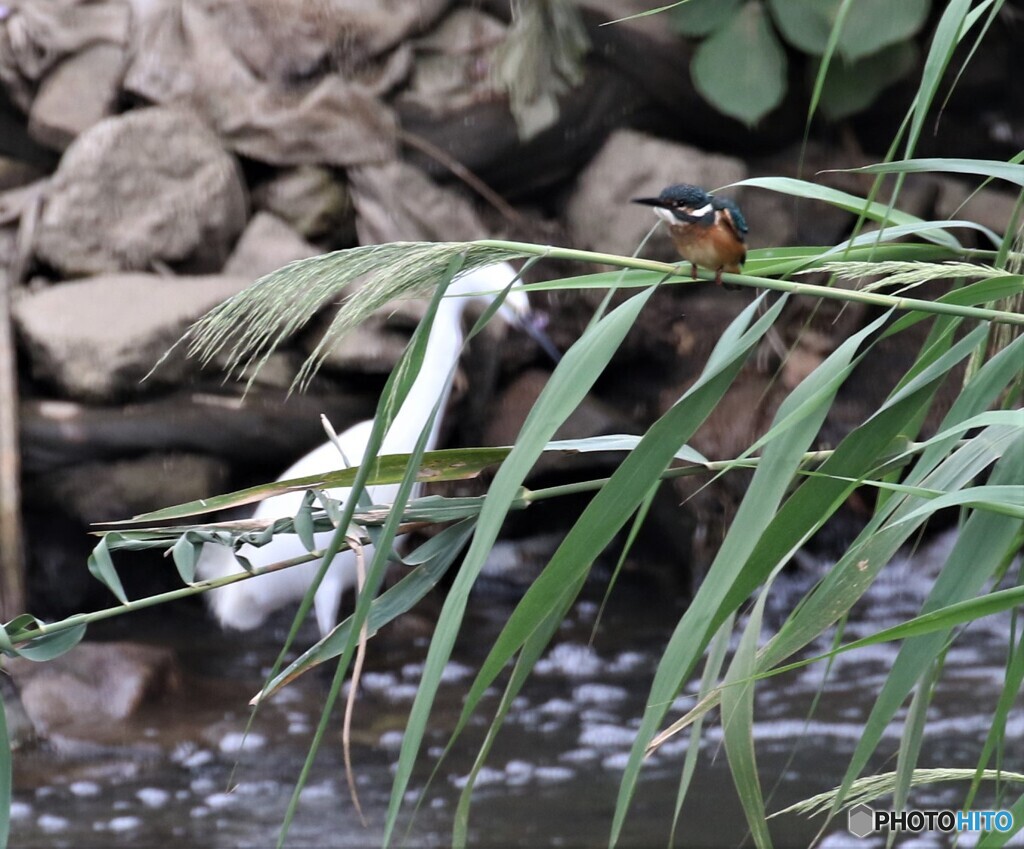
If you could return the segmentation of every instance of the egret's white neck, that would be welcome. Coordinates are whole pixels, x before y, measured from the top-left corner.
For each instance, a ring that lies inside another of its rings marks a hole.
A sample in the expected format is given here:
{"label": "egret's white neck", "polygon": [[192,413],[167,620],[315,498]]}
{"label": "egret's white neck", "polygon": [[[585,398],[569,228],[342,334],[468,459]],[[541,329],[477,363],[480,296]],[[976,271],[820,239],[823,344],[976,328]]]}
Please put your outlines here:
{"label": "egret's white neck", "polygon": [[461,324],[462,314],[469,298],[448,298],[441,299],[431,328],[420,371],[382,444],[381,454],[408,453],[412,451],[435,405],[439,403],[439,409],[428,438],[426,450],[433,450],[438,442],[443,415],[450,393],[449,374],[459,355],[463,339]]}

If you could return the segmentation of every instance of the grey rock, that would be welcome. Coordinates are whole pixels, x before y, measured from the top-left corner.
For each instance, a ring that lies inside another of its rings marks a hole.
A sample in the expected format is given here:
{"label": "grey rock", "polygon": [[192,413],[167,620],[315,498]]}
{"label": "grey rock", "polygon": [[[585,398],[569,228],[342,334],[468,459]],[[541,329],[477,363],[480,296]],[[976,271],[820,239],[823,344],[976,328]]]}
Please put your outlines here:
{"label": "grey rock", "polygon": [[178,687],[181,676],[173,652],[166,648],[126,642],[82,643],[67,653],[44,664],[17,658],[11,659],[4,665],[20,688],[22,702],[35,727],[43,734],[60,734],[89,739],[106,739],[112,732],[112,721],[128,719],[145,704]]}
{"label": "grey rock", "polygon": [[[567,207],[566,216],[574,244],[583,248],[628,255],[634,252],[656,220],[649,210],[630,203],[631,198],[656,196],[666,186],[678,183],[692,183],[710,190],[746,177],[746,167],[740,160],[722,155],[706,153],[696,148],[655,138],[632,130],[617,130],[609,139],[581,174]],[[660,227],[643,251],[643,256],[673,261],[677,256],[664,229]],[[730,197],[738,197],[737,192],[725,192]]]}
{"label": "grey rock", "polygon": [[[951,178],[937,178],[941,188],[936,209],[936,217],[944,219],[969,220],[988,227],[1000,236],[1005,233],[1013,217],[1017,200],[1016,194],[989,187],[973,191],[968,185]],[[979,245],[992,250],[993,246],[988,239],[980,238]]]}
{"label": "grey rock", "polygon": [[[69,398],[98,402],[139,392],[139,382],[193,321],[223,300],[249,285],[249,278],[214,276],[167,278],[144,274],[114,274],[58,285],[20,299],[14,306],[15,324],[27,349],[34,375],[56,384]],[[177,348],[152,376],[155,383],[175,383],[199,368]]]}
{"label": "grey rock", "polygon": [[248,277],[254,280],[279,269],[291,262],[318,255],[321,251],[304,239],[283,220],[267,212],[259,212],[252,218],[235,247],[223,270],[225,274]]}
{"label": "grey rock", "polygon": [[119,91],[125,63],[125,51],[119,44],[101,43],[94,45],[62,62],[44,80],[33,102],[29,117],[29,133],[34,139],[51,148],[63,150],[80,134],[111,114]]}
{"label": "grey rock", "polygon": [[85,525],[126,519],[141,513],[225,492],[230,471],[227,463],[216,458],[193,454],[151,454],[141,457],[112,461],[90,462],[54,471],[34,479],[30,484],[34,501],[51,500],[60,503],[62,510]]}
{"label": "grey rock", "polygon": [[236,160],[223,150],[216,136],[189,110],[151,107],[102,120],[77,138],[68,148],[56,172],[36,235],[35,246],[38,257],[68,276],[152,268],[155,263],[168,263],[193,272],[219,271],[246,220],[246,197]]}
{"label": "grey rock", "polygon": [[355,243],[354,209],[347,186],[331,169],[314,164],[285,169],[253,190],[253,206],[274,214],[289,224],[304,238],[315,241],[322,239],[332,244],[350,245]]}

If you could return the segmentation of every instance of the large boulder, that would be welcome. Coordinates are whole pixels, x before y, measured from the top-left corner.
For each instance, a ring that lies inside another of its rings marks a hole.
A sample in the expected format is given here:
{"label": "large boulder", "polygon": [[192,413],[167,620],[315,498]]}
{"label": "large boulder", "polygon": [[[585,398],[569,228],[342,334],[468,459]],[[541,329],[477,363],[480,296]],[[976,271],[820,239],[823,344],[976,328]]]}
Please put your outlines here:
{"label": "large boulder", "polygon": [[224,267],[224,274],[248,277],[254,280],[281,268],[289,263],[319,255],[321,251],[301,237],[289,224],[271,213],[259,212],[251,219]]}
{"label": "large boulder", "polygon": [[322,241],[329,246],[346,246],[355,244],[354,209],[347,185],[332,169],[316,165],[304,165],[284,169],[252,190],[253,208],[271,213],[289,224],[303,237],[311,241]]}
{"label": "large boulder", "polygon": [[112,114],[119,94],[125,61],[125,51],[122,45],[107,43],[95,44],[63,61],[44,80],[33,102],[29,117],[29,132],[34,139],[49,147],[63,151],[81,133]]}
{"label": "large boulder", "polygon": [[[168,278],[144,274],[113,274],[54,286],[18,300],[14,308],[15,323],[28,352],[33,373],[57,386],[69,398],[91,401],[104,401],[139,393],[139,383],[190,324],[218,303],[241,290],[251,281],[247,277],[211,276]],[[175,383],[196,367],[179,347],[154,373],[153,381],[160,384]]]}
{"label": "large boulder", "polygon": [[53,179],[35,237],[36,255],[69,277],[123,270],[146,270],[161,262],[199,273],[220,270],[246,219],[246,197],[239,169],[233,157],[224,151],[215,135],[190,110],[151,107],[100,121],[69,146]]}
{"label": "large boulder", "polygon": [[195,454],[151,454],[136,458],[90,462],[56,470],[34,478],[26,485],[26,501],[59,503],[65,513],[85,526],[124,519],[146,512],[211,496],[228,490],[229,469],[227,463],[217,458]]}
{"label": "large boulder", "polygon": [[36,729],[45,735],[54,735],[112,743],[118,734],[117,725],[137,713],[145,704],[156,701],[180,686],[181,674],[173,651],[167,648],[127,642],[82,643],[67,653],[46,663],[37,663],[20,658],[9,659],[4,666],[20,688],[22,702]]}

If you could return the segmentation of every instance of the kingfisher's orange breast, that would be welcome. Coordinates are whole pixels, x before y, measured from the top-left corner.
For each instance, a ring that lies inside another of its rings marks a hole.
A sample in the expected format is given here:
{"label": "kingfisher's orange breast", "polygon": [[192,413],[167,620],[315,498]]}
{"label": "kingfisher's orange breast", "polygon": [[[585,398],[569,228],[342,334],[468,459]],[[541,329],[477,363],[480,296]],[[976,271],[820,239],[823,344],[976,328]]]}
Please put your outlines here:
{"label": "kingfisher's orange breast", "polygon": [[706,227],[696,224],[673,224],[669,229],[676,247],[683,259],[702,267],[716,271],[720,269],[737,274],[746,257],[746,246],[726,224],[718,222]]}

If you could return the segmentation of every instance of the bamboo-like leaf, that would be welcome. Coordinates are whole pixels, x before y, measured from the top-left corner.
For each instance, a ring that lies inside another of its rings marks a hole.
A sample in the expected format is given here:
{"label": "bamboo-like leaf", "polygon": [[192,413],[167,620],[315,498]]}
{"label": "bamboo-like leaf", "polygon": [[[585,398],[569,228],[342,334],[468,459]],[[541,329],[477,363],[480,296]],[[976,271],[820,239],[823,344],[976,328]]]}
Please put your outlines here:
{"label": "bamboo-like leaf", "polygon": [[[493,746],[499,731],[529,675],[563,621],[568,609],[566,604],[552,610],[538,625],[522,649],[516,661],[509,681],[483,744],[479,748],[477,756],[460,796],[454,819],[452,849],[464,849],[467,845],[469,807],[476,780]],[[582,579],[567,596],[575,597],[582,587]],[[446,756],[454,742],[454,736],[444,750]]]}
{"label": "bamboo-like leaf", "polygon": [[[789,557],[781,551],[777,557],[756,557],[756,546],[777,526],[776,537],[785,534],[785,552],[791,551],[805,539],[810,530],[776,512],[799,462],[798,458],[815,437],[844,374],[848,374],[858,350],[866,344],[877,327],[870,326],[844,342],[782,403],[773,423],[790,422],[765,448],[763,457],[727,535],[698,592],[670,638],[658,666],[643,719],[622,780],[613,824],[612,843],[618,838],[648,744],[683,683],[688,678],[713,634],[776,565]],[[828,506],[836,496],[825,499],[818,493],[814,494],[815,514],[828,514]],[[812,511],[790,508],[793,512],[806,518]],[[764,572],[755,572],[747,563],[754,563]]]}
{"label": "bamboo-like leaf", "polygon": [[[997,703],[983,748],[979,756],[975,775],[970,788],[963,801],[964,809],[971,809],[985,770],[996,753],[1001,751],[1006,736],[1007,722],[1021,689],[1024,685],[1024,633],[1018,633],[1017,645],[1010,644],[1010,656],[1007,662],[1003,686]],[[1024,543],[1023,534],[1020,542]]]}
{"label": "bamboo-like leaf", "polygon": [[[522,598],[500,634],[465,699],[463,711],[448,744],[449,748],[465,726],[486,690],[517,651],[522,650],[515,669],[522,670],[524,659],[537,656],[539,634],[550,634],[548,624],[562,618],[582,586],[592,562],[643,500],[651,485],[678,447],[696,428],[732,382],[746,355],[778,315],[784,303],[779,301],[748,329],[756,304],[746,309],[722,335],[700,379],[648,432],[586,509],[553,556],[551,561]],[[501,718],[500,713],[491,726],[492,736]]]}
{"label": "bamboo-like leaf", "polygon": [[496,475],[480,515],[478,527],[460,570],[448,594],[426,661],[419,689],[410,714],[400,753],[385,826],[384,842],[387,846],[391,841],[400,805],[405,796],[413,765],[421,744],[430,710],[464,614],[470,591],[522,481],[559,425],[579,403],[602,372],[654,289],[632,297],[601,320],[590,326],[565,355],[528,415],[514,449]]}
{"label": "bamboo-like leaf", "polygon": [[1012,163],[994,160],[961,159],[951,158],[924,158],[882,163],[844,170],[876,174],[939,173],[956,173],[982,177],[986,179],[999,179],[1024,188],[1024,164]]}
{"label": "bamboo-like leaf", "polygon": [[120,602],[124,604],[128,602],[124,589],[112,560],[108,546],[108,541],[112,536],[115,543],[117,539],[116,533],[106,537],[101,538],[89,556],[87,563],[88,568],[91,574],[111,590]]}
{"label": "bamboo-like leaf", "polygon": [[940,510],[952,507],[967,506],[980,510],[988,511],[1014,518],[1024,520],[1024,485],[1007,484],[999,486],[995,485],[971,487],[959,491],[942,494],[904,515],[896,524],[907,522],[915,522]]}
{"label": "bamboo-like leaf", "polygon": [[[432,589],[448,570],[474,530],[475,520],[468,519],[442,531],[405,558],[405,562],[415,567],[397,583],[372,601],[368,621],[368,636],[372,637],[383,627],[413,607]],[[259,703],[314,667],[336,658],[344,652],[351,634],[352,618],[349,617],[269,680],[253,699],[253,704]]]}
{"label": "bamboo-like leaf", "polygon": [[[729,648],[731,634],[736,616],[731,614],[724,621],[710,643],[697,697],[701,701],[715,686]],[[676,798],[669,846],[677,845],[675,838],[683,805],[695,772],[700,751],[700,739],[704,718],[699,718],[692,726]]]}
{"label": "bamboo-like leaf", "polygon": [[82,624],[51,634],[44,635],[31,640],[18,650],[18,655],[32,661],[43,662],[51,660],[65,653],[75,647],[82,639],[86,632],[86,625]]}
{"label": "bamboo-like leaf", "polygon": [[[857,215],[862,215],[871,220],[898,226],[924,225],[922,219],[880,203],[867,200],[848,193],[817,184],[792,178],[768,177],[747,178],[731,185],[739,187],[746,186],[765,189],[806,199],[822,201]],[[927,240],[954,249],[960,249],[960,243],[951,235],[942,231],[923,230],[920,235]]]}
{"label": "bamboo-like leaf", "polygon": [[[978,592],[1019,532],[1019,522],[994,513],[975,513],[966,522],[939,578],[935,583],[923,608],[925,614],[937,609],[948,608],[970,598]],[[910,641],[903,646],[865,724],[861,740],[848,766],[842,787],[847,789],[863,769],[881,739],[885,729],[923,670],[934,660],[948,636],[948,629]],[[995,469],[991,478],[997,485],[1008,478],[1012,480],[1024,459],[1024,438],[1019,438],[1016,446]],[[969,468],[958,476],[963,478],[974,469]]]}
{"label": "bamboo-like leaf", "polygon": [[197,541],[186,531],[176,540],[171,548],[172,557],[183,583],[190,584],[194,582],[196,564],[202,549],[202,541]]}
{"label": "bamboo-like leaf", "polygon": [[904,157],[910,157],[916,148],[932,105],[945,76],[945,72],[960,41],[966,34],[970,26],[971,0],[949,0],[935,28],[915,97],[907,116],[909,122]]}
{"label": "bamboo-like leaf", "polygon": [[[165,522],[242,506],[253,503],[284,493],[315,489],[322,490],[351,487],[360,467],[351,467],[345,469],[254,486],[221,495],[201,499],[137,515],[128,520],[103,523],[104,528],[144,522]],[[439,482],[475,478],[484,470],[502,463],[512,450],[512,446],[448,449],[425,452],[415,480],[422,482]],[[552,441],[543,451],[570,454],[632,450],[639,441],[638,435],[614,434],[581,439]],[[366,486],[401,482],[410,462],[410,454],[381,455],[372,462]],[[705,464],[709,461],[691,448],[684,446],[677,454],[677,459],[698,464]]]}
{"label": "bamboo-like leaf", "polygon": [[[315,489],[351,488],[362,467],[357,466],[350,468],[255,486],[218,496],[198,500],[137,515],[126,521],[105,523],[108,527],[132,523],[169,521],[251,504],[283,493]],[[415,480],[423,482],[458,480],[476,477],[485,469],[503,461],[512,449],[505,447],[491,448],[447,449],[425,453]],[[410,454],[381,455],[370,463],[366,482],[367,486],[400,483],[403,479],[410,461]]]}
{"label": "bamboo-like leaf", "polygon": [[953,229],[964,229],[976,231],[984,235],[997,249],[1003,239],[988,227],[970,220],[942,220],[923,221],[913,223],[887,227],[880,231],[871,231],[863,233],[839,243],[828,251],[823,257],[844,253],[848,247],[867,247],[911,236],[929,238],[926,234],[936,231],[945,231]]}
{"label": "bamboo-like leaf", "polygon": [[754,683],[752,679],[763,618],[764,606],[768,596],[769,583],[761,592],[752,608],[748,621],[724,680],[721,703],[723,730],[723,740],[731,772],[755,845],[760,849],[770,849],[772,842],[767,826],[765,805],[758,774],[754,744]]}
{"label": "bamboo-like leaf", "polygon": [[12,748],[9,738],[6,719],[6,711],[2,697],[0,695],[0,849],[6,849],[8,844],[10,828],[10,818],[13,786],[12,777]]}
{"label": "bamboo-like leaf", "polygon": [[[764,530],[755,524],[753,532],[738,514],[707,576],[672,637],[658,667],[634,746],[621,784],[613,828],[613,841],[617,837],[638,778],[642,759],[672,701],[688,677],[708,640],[724,618],[742,604],[752,590],[822,525],[853,489],[853,485],[815,476],[802,484],[774,515]],[[965,358],[977,339],[968,337],[956,346],[955,354],[938,364],[909,387],[889,400],[878,412],[841,442],[820,470],[826,474],[859,477],[882,456],[891,442],[928,402],[953,360]],[[839,587],[830,594],[819,589],[793,615],[808,617],[808,604],[816,598],[832,614],[826,623],[799,629],[800,639],[794,637],[795,626],[785,635],[801,647],[831,624],[842,612],[834,602],[826,603],[825,598],[845,598]],[[752,512],[763,510],[763,494],[750,486],[739,510],[756,496]],[[768,646],[780,646],[784,638],[781,630]],[[700,712],[706,712],[710,703],[705,699]]]}

